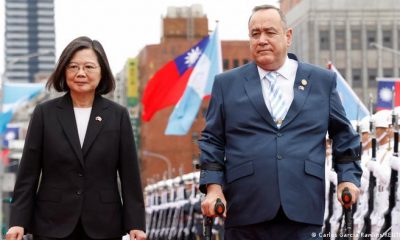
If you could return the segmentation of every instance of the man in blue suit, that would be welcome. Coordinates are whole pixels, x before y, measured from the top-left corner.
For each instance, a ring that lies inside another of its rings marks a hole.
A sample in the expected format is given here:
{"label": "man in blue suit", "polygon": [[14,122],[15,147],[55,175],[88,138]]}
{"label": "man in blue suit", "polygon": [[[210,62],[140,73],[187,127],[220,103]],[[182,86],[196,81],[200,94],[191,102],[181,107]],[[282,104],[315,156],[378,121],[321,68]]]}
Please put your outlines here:
{"label": "man in blue suit", "polygon": [[347,118],[336,89],[336,75],[332,72],[297,60],[296,56],[288,53],[292,37],[292,30],[286,26],[285,18],[278,8],[268,5],[262,5],[254,8],[248,23],[251,53],[254,61],[240,67],[216,76],[206,120],[206,125],[199,144],[201,149],[201,166],[200,189],[207,194],[202,203],[203,215],[214,216],[214,205],[218,197],[227,205],[225,227],[225,239],[233,240],[256,239],[321,239],[321,226],[323,222],[325,185],[324,167],[325,163],[325,138],[327,131],[333,142],[333,164],[338,176],[338,198],[346,186],[353,197],[353,204],[357,199],[362,171],[358,162],[360,158],[359,138]]}

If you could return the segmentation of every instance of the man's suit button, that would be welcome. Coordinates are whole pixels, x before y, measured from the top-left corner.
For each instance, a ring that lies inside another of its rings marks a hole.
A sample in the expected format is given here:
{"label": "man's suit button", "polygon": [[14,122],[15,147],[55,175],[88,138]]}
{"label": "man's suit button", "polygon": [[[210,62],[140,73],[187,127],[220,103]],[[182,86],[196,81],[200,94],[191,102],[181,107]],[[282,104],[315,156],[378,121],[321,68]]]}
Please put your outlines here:
{"label": "man's suit button", "polygon": [[277,137],[281,137],[282,135],[282,133],[277,133]]}
{"label": "man's suit button", "polygon": [[277,155],[277,159],[280,160],[284,159],[283,158],[281,155]]}
{"label": "man's suit button", "polygon": [[77,195],[81,195],[82,193],[81,189],[80,191],[79,189],[76,193]]}
{"label": "man's suit button", "polygon": [[78,173],[79,178],[80,177],[83,177],[83,174],[82,173]]}

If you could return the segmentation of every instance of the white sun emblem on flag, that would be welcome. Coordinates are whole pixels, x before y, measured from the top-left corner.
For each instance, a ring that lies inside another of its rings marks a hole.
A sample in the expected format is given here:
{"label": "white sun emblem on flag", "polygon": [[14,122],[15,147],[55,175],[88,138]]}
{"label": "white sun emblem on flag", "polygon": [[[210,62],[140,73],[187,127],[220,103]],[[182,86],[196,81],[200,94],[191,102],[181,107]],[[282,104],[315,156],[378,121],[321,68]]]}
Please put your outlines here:
{"label": "white sun emblem on flag", "polygon": [[392,93],[391,89],[387,88],[382,88],[379,93],[379,97],[384,101],[386,102],[390,102],[392,99]]}
{"label": "white sun emblem on flag", "polygon": [[187,54],[185,57],[185,65],[186,63],[189,67],[193,65],[199,57],[201,54],[201,49],[198,47],[191,49]]}

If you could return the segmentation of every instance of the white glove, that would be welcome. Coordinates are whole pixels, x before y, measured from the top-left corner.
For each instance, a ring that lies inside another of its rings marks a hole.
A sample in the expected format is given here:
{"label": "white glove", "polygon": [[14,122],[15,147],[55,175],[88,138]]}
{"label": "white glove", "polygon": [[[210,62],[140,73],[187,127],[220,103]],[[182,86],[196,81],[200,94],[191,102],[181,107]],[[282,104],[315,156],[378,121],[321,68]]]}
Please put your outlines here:
{"label": "white glove", "polygon": [[367,164],[367,168],[370,172],[375,173],[375,170],[378,169],[378,165],[377,161],[368,161]]}
{"label": "white glove", "polygon": [[398,157],[392,156],[390,159],[390,164],[392,168],[398,171],[400,170],[400,158]]}
{"label": "white glove", "polygon": [[367,165],[368,170],[372,172],[374,176],[378,179],[381,184],[386,185],[389,183],[390,179],[390,172],[391,170],[389,166],[387,165],[381,164],[375,161],[369,161]]}

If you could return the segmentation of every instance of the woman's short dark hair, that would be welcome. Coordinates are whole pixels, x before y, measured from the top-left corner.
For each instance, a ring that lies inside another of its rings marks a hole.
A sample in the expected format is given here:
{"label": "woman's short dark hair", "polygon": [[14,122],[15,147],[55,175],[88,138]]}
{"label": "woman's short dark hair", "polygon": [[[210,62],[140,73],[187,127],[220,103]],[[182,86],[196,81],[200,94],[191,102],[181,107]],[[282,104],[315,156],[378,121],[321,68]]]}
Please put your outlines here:
{"label": "woman's short dark hair", "polygon": [[46,86],[49,90],[52,86],[57,92],[66,92],[70,90],[66,82],[65,74],[66,68],[69,63],[76,52],[85,49],[92,49],[95,53],[97,57],[101,70],[101,79],[96,89],[96,94],[107,94],[115,89],[115,80],[113,75],[105,52],[102,46],[99,41],[90,39],[90,38],[85,36],[81,36],[71,41],[62,52],[55,69],[48,79]]}

